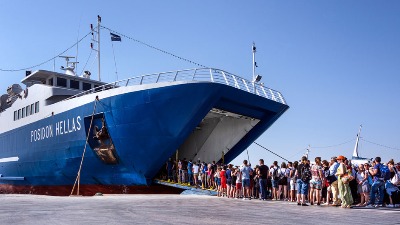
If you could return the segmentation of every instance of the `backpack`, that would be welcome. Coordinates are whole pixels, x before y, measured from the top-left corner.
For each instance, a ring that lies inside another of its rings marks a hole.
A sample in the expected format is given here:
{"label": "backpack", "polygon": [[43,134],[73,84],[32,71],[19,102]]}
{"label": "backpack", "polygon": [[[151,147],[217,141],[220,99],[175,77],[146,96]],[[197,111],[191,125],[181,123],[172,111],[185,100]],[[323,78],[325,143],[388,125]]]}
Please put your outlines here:
{"label": "backpack", "polygon": [[310,181],[312,176],[311,175],[311,170],[309,169],[312,169],[308,166],[303,166],[301,169],[301,180],[304,182],[306,182]]}
{"label": "backpack", "polygon": [[329,168],[328,170],[326,170],[324,171],[324,175],[328,183],[331,184],[337,180],[338,179],[334,176],[336,175],[331,175],[330,172]]}
{"label": "backpack", "polygon": [[388,167],[382,164],[379,167],[380,172],[380,176],[379,178],[378,176],[379,180],[383,180],[386,181],[391,179],[391,175],[390,171]]}
{"label": "backpack", "polygon": [[273,180],[279,180],[279,167],[276,168],[275,167],[272,175]]}

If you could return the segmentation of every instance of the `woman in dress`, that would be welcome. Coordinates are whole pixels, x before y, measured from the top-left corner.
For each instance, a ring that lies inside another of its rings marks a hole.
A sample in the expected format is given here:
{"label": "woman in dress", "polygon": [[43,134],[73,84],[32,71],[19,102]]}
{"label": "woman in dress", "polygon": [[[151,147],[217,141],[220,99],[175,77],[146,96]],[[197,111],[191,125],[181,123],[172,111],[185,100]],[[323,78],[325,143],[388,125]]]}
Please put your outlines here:
{"label": "woman in dress", "polygon": [[223,195],[226,195],[227,186],[227,182],[225,166],[221,166],[220,169],[220,196],[223,197],[225,196]]}
{"label": "woman in dress", "polygon": [[342,204],[341,203],[341,208],[350,208],[353,203],[353,201],[352,194],[350,189],[349,182],[351,178],[351,174],[352,170],[348,171],[347,167],[344,163],[345,157],[341,155],[337,157],[338,164],[339,163],[340,164],[337,170],[336,175],[338,178],[338,187],[341,198]]}

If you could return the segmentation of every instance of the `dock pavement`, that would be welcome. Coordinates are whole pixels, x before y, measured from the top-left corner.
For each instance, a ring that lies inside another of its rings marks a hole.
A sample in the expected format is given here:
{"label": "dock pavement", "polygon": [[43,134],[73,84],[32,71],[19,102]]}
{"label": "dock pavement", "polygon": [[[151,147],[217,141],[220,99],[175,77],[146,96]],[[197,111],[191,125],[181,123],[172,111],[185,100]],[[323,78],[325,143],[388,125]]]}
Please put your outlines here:
{"label": "dock pavement", "polygon": [[0,224],[93,224],[215,224],[320,224],[364,224],[400,224],[400,208],[391,209],[387,208],[372,209],[362,208],[345,209],[326,206],[298,206],[294,203],[279,201],[269,201],[232,199],[203,195],[169,195],[165,194],[145,195],[109,195],[86,197],[63,197],[36,195],[17,195],[1,194],[0,199]]}

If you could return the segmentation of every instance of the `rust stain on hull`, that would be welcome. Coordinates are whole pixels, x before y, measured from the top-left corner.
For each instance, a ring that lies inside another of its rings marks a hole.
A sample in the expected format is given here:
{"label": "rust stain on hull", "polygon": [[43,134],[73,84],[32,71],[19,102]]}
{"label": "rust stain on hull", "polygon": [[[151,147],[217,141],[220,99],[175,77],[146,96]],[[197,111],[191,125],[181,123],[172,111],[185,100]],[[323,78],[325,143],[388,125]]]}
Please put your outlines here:
{"label": "rust stain on hull", "polygon": [[[80,185],[80,195],[87,196],[92,196],[99,192],[105,194],[179,194],[183,191],[181,189],[165,186],[155,184],[150,186],[133,186],[111,185]],[[0,187],[0,194],[36,194],[40,195],[63,196],[69,196],[72,189],[72,185],[56,186],[22,186],[6,185],[2,184]]]}

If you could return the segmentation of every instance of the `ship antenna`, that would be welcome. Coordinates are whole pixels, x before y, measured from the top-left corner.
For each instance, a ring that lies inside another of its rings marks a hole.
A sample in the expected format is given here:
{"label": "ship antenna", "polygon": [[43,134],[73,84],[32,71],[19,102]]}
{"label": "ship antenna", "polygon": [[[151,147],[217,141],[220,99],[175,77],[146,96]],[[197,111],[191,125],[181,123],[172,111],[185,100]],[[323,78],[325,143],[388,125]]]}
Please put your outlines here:
{"label": "ship antenna", "polygon": [[358,152],[358,148],[360,136],[362,127],[362,125],[360,125],[356,140],[356,143],[354,148],[353,157],[359,157]]}
{"label": "ship antenna", "polygon": [[257,65],[255,60],[255,56],[256,50],[255,42],[253,42],[252,48],[253,64],[253,70],[252,77],[254,79],[252,79],[254,83],[256,77],[255,76],[255,72]]}
{"label": "ship antenna", "polygon": [[97,39],[98,49],[97,48],[98,55],[98,77],[100,82],[101,80],[101,75],[100,77],[101,72],[100,65],[100,30],[101,18],[98,14],[97,18],[98,17],[97,33],[97,37],[98,41]]}

